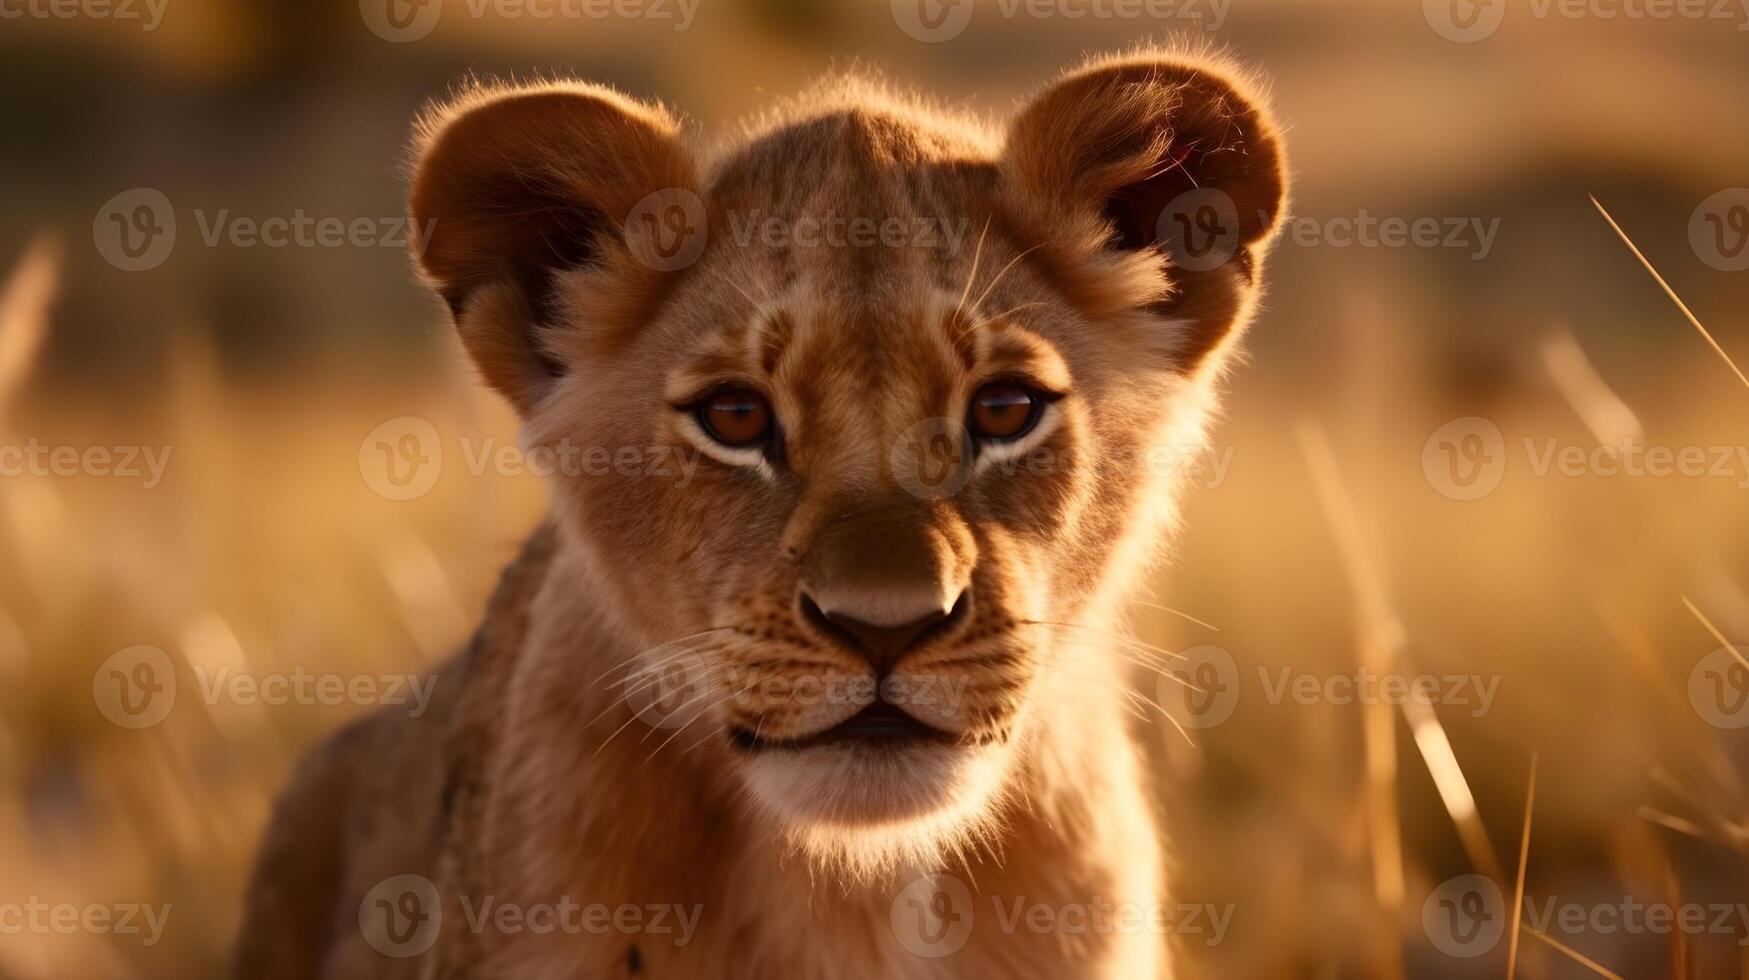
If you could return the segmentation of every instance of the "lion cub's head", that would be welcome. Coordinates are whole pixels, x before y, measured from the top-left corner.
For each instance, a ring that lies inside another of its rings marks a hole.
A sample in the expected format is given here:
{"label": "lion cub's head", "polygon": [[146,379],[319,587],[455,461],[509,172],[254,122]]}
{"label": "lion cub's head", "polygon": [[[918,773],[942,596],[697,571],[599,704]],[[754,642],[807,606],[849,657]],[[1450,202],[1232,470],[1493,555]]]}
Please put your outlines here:
{"label": "lion cub's head", "polygon": [[[600,681],[675,733],[674,748],[722,753],[754,800],[815,854],[888,859],[951,840],[991,814],[1025,755],[1080,710],[1110,711],[1120,701],[1086,697],[1089,685],[1114,687],[1124,653],[1099,654],[1087,642],[1171,516],[1176,477],[1199,442],[1212,384],[1250,312],[1264,246],[1284,205],[1282,152],[1272,120],[1231,72],[1157,51],[1096,61],[1059,79],[999,130],[845,79],[774,113],[698,164],[669,114],[598,87],[570,83],[476,90],[434,114],[423,129],[411,209],[429,233],[419,257],[483,374],[525,418],[528,441],[555,459],[555,504],[565,539],[599,574],[574,584],[642,649],[633,676]],[[583,663],[577,683],[590,684],[604,665]]]}

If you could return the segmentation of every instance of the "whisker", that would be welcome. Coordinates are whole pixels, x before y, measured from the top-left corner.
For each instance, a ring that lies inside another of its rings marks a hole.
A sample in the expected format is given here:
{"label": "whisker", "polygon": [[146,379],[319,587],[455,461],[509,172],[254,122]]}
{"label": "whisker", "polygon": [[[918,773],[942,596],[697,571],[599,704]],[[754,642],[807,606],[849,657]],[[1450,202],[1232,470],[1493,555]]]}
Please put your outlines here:
{"label": "whisker", "polygon": [[701,707],[695,715],[656,747],[646,759],[646,763],[653,761],[662,750],[677,738],[701,718],[706,716],[711,710],[737,696],[735,693],[730,693],[707,705]]}
{"label": "whisker", "polygon": [[1020,311],[1029,308],[1048,305],[1041,301],[1034,301],[1020,304],[999,313],[986,317],[985,320],[990,321],[1000,320]]}
{"label": "whisker", "polygon": [[1166,710],[1156,702],[1132,691],[1125,691],[1132,697],[1153,708],[1160,713],[1185,740],[1193,748],[1198,748],[1196,742],[1192,739],[1183,725]]}
{"label": "whisker", "polygon": [[956,316],[963,314],[966,300],[970,292],[980,266],[982,250],[992,216],[988,216],[975,247],[973,260],[969,274],[956,307]]}
{"label": "whisker", "polygon": [[[712,693],[710,684],[701,685],[700,692],[677,705],[669,715],[671,717],[703,699],[711,697]],[[657,726],[651,726],[650,729],[639,742],[647,741],[650,736],[658,730]],[[711,703],[713,705],[734,696],[732,692],[723,696]],[[698,713],[702,714],[702,707]],[[696,713],[693,720],[696,720]],[[682,730],[687,726],[683,725]]]}
{"label": "whisker", "polygon": [[674,638],[635,653],[618,661],[600,674],[590,683],[592,687],[600,683],[600,681],[616,670],[647,654],[656,652],[677,643],[721,632],[735,632],[737,628],[725,626],[712,628]]}
{"label": "whisker", "polygon": [[987,286],[973,305],[974,311],[981,307],[990,294],[1010,270],[1030,253],[1042,247],[1044,243],[1038,243],[1020,252],[1002,268]]}
{"label": "whisker", "polygon": [[1109,639],[1115,640],[1141,649],[1168,659],[1183,659],[1183,655],[1145,642],[1110,631],[1080,624],[1033,620],[1020,620],[1021,625],[1045,626],[1081,630]]}
{"label": "whisker", "polygon": [[[632,711],[627,719],[617,728],[600,744],[592,755],[592,758],[597,756],[623,732],[632,724],[640,719],[641,713],[637,711]],[[633,692],[629,692],[615,704],[623,703]],[[684,707],[686,703],[691,703],[690,699],[679,707]]]}
{"label": "whisker", "polygon": [[1172,614],[1198,625],[1215,632],[1220,632],[1219,628],[1203,620],[1177,609],[1146,600],[1131,599],[1130,604],[1160,611]]}

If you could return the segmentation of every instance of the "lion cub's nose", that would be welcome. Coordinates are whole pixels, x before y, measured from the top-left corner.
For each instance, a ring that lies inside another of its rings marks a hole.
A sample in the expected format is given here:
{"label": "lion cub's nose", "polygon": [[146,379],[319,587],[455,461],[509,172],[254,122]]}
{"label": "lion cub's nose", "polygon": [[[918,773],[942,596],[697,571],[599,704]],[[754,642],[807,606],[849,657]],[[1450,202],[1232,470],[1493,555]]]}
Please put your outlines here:
{"label": "lion cub's nose", "polygon": [[942,606],[938,595],[918,597],[922,602],[912,604],[909,611],[890,601],[884,605],[884,622],[873,622],[832,608],[823,608],[811,595],[803,594],[801,600],[804,615],[816,629],[835,638],[863,656],[878,673],[884,676],[909,651],[919,646],[930,637],[942,632],[965,617],[969,594],[962,592],[950,606]]}
{"label": "lion cub's nose", "polygon": [[866,658],[878,674],[885,675],[908,653],[967,617],[968,591],[975,554],[968,535],[948,510],[902,494],[882,499],[849,498],[821,512],[817,528],[799,560],[798,603],[806,627]]}

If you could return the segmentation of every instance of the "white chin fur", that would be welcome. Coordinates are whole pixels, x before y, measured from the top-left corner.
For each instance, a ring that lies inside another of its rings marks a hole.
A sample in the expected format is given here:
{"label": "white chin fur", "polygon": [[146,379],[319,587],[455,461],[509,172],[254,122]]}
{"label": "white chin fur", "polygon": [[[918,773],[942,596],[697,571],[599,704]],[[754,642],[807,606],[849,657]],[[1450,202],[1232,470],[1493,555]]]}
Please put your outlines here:
{"label": "white chin fur", "polygon": [[997,822],[1009,750],[1006,746],[917,745],[901,749],[856,745],[827,745],[798,750],[765,751],[749,760],[743,772],[752,798],[779,820],[791,842],[818,864],[861,878],[916,866],[934,866],[945,854],[977,845],[973,838]]}

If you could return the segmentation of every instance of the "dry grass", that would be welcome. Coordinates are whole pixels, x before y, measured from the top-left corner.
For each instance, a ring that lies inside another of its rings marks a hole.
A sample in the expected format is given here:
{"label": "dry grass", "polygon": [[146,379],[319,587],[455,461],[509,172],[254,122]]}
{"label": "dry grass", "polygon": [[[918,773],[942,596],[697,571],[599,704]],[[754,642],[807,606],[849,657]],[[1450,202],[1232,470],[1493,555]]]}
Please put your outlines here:
{"label": "dry grass", "polygon": [[[1559,976],[1565,959],[1605,976],[1634,975],[1659,937],[1553,937],[1524,924],[1516,900],[1509,945],[1472,963],[1432,955],[1421,922],[1422,902],[1440,880],[1472,870],[1509,883],[1490,836],[1515,818],[1506,787],[1522,784],[1537,752],[1549,761],[1534,841],[1525,797],[1514,896],[1638,893],[1644,883],[1693,882],[1692,894],[1742,894],[1745,829],[1742,782],[1720,732],[1698,722],[1683,691],[1690,666],[1749,619],[1729,581],[1695,577],[1727,625],[1670,615],[1687,600],[1652,562],[1597,568],[1565,540],[1566,526],[1609,528],[1679,512],[1697,488],[1680,480],[1628,491],[1601,479],[1511,479],[1488,500],[1460,504],[1432,492],[1416,458],[1442,411],[1431,405],[1344,431],[1302,424],[1294,447],[1244,393],[1222,440],[1236,449],[1230,483],[1192,498],[1190,539],[1159,591],[1195,614],[1142,602],[1144,636],[1167,645],[1219,642],[1241,664],[1241,707],[1229,723],[1160,749],[1174,783],[1182,900],[1233,904],[1234,930],[1219,946],[1184,943],[1191,976]],[[167,414],[125,425],[71,410],[15,416],[3,443],[167,445],[174,463],[154,490],[117,478],[14,478],[0,485],[0,672],[6,680],[0,734],[0,858],[14,891],[77,904],[150,900],[173,905],[175,926],[159,947],[93,936],[9,936],[0,947],[0,977],[210,975],[222,962],[252,841],[295,754],[358,708],[204,704],[195,669],[361,674],[426,670],[466,635],[496,567],[540,510],[534,479],[467,474],[458,440],[511,437],[510,421],[463,378],[365,401],[228,389],[201,343],[180,344]],[[1481,718],[1449,705],[1268,704],[1252,672],[1284,666],[1327,678],[1360,665],[1381,673],[1498,672],[1502,701]],[[445,474],[426,497],[398,504],[376,495],[361,476],[356,450],[375,423],[398,414],[427,417],[445,438]],[[108,723],[92,702],[92,674],[110,653],[139,643],[163,648],[177,664],[180,703],[161,726],[132,732]],[[28,352],[44,329],[54,253],[34,250],[11,276],[0,349]],[[1671,946],[1669,976],[1710,976],[1735,953],[1735,936],[1698,936]],[[1592,379],[1551,389],[1600,401],[1567,409],[1620,419],[1620,401],[1571,350],[1549,362]],[[1664,531],[1743,541],[1740,510],[1664,524]],[[1581,662],[1538,646],[1532,635],[1597,636],[1606,626],[1621,642],[1580,645]],[[1506,431],[1548,431],[1555,404],[1497,420]],[[12,378],[28,374],[28,354],[11,354]],[[1685,424],[1731,427],[1730,418],[1686,418]],[[1482,615],[1501,590],[1524,593]]]}
{"label": "dry grass", "polygon": [[[1272,72],[1300,174],[1294,207],[1305,216],[1504,217],[1507,230],[1485,263],[1454,251],[1282,246],[1272,264],[1276,287],[1214,439],[1232,458],[1223,482],[1192,492],[1181,547],[1135,615],[1140,640],[1170,650],[1216,644],[1238,665],[1236,710],[1224,724],[1187,733],[1154,712],[1148,724],[1176,853],[1177,901],[1232,907],[1224,942],[1181,936],[1185,978],[1749,978],[1749,935],[1553,932],[1533,913],[1549,902],[1735,903],[1749,896],[1749,731],[1711,726],[1691,699],[1691,672],[1714,650],[1749,643],[1748,478],[1533,474],[1529,457],[1551,439],[1563,447],[1744,446],[1743,276],[1704,269],[1684,248],[1686,210],[1711,191],[1740,182],[1742,54],[1731,26],[1516,19],[1491,42],[1453,46],[1429,34],[1412,2],[1312,3],[1235,4],[1227,41]],[[152,949],[121,936],[0,934],[0,980],[209,977],[221,971],[254,838],[294,758],[361,707],[206,704],[198,672],[377,674],[426,671],[460,643],[544,497],[536,478],[469,474],[460,441],[514,441],[507,414],[473,385],[437,321],[439,376],[408,367],[391,385],[347,356],[411,293],[398,254],[235,252],[188,245],[164,269],[127,279],[99,266],[82,238],[36,238],[31,223],[10,238],[0,275],[0,446],[144,446],[172,451],[162,485],[111,477],[0,477],[0,901],[171,904],[170,932]],[[992,114],[1086,49],[1121,47],[1158,24],[998,18],[987,0],[963,46],[916,45],[894,31],[883,3],[746,3],[724,23],[684,34],[622,22],[571,34],[531,22],[448,20],[434,44],[369,47],[348,9],[310,27],[299,43],[340,38],[331,75],[300,54],[250,96],[238,76],[280,27],[253,7],[200,2],[149,37],[103,32],[104,44],[146,54],[145,83],[20,30],[0,39],[51,82],[14,86],[30,100],[64,93],[48,114],[117,121],[78,99],[140,85],[137,128],[20,136],[11,212],[52,225],[82,234],[97,203],[120,188],[162,182],[180,206],[268,215],[302,207],[350,216],[396,210],[392,163],[415,103],[466,70],[583,72],[676,102],[714,127],[795,88],[849,52]],[[278,299],[323,292],[296,327],[342,350],[263,380],[223,366],[204,320],[177,321],[168,363],[141,368],[127,391],[51,375],[55,328],[78,327],[72,355],[152,329],[156,308],[211,310],[235,346],[254,322],[204,294],[283,284]],[[1361,669],[1497,679],[1491,707],[1271,702],[1265,687],[1284,670],[1324,682]],[[404,415],[429,419],[444,441],[443,476],[418,500],[387,501],[360,475],[359,448],[379,422]],[[178,703],[162,725],[134,732],[108,722],[93,700],[93,675],[117,650],[160,647],[177,669]],[[1486,416],[1502,431],[1510,464],[1498,489],[1474,502],[1447,498],[1422,467],[1428,437],[1459,416]],[[1433,946],[1422,913],[1441,882],[1473,872],[1491,877],[1513,904],[1501,943],[1470,960]],[[165,133],[186,134],[200,168],[151,170],[138,152]],[[77,174],[46,171],[95,147],[116,151]],[[1591,186],[1615,213],[1602,222],[1584,197]]]}

